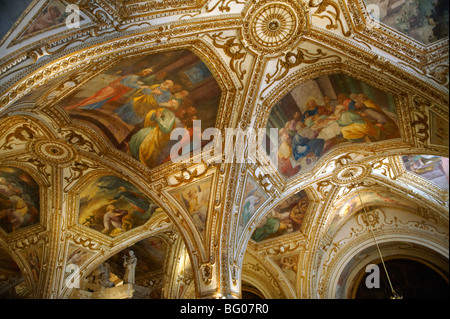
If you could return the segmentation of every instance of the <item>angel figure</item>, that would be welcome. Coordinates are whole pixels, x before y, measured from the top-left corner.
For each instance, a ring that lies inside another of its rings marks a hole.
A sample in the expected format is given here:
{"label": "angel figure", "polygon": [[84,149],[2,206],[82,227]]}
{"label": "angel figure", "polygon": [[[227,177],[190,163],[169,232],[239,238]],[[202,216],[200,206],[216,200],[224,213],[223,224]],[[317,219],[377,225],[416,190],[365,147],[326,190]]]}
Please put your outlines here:
{"label": "angel figure", "polygon": [[187,194],[187,198],[182,195],[184,203],[192,217],[194,224],[201,233],[203,232],[205,228],[208,208],[208,192],[202,190],[200,186],[197,186],[197,189],[190,189]]}

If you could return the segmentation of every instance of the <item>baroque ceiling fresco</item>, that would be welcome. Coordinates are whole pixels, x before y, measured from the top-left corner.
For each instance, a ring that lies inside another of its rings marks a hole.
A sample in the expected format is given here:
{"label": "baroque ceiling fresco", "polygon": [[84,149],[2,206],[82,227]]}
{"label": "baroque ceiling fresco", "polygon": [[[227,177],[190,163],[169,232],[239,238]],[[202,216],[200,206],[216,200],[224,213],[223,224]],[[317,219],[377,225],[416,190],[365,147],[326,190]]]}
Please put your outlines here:
{"label": "baroque ceiling fresco", "polygon": [[[415,277],[401,279],[410,286],[397,288],[406,296],[416,296],[419,291],[440,291],[448,282],[449,194],[448,1],[415,0],[225,0],[143,1],[37,0],[1,3],[0,86],[0,298],[131,298],[164,299],[213,298],[327,299],[338,298],[378,298],[388,290],[372,293],[362,287],[366,264],[381,264],[375,234],[395,276],[399,269],[429,269],[430,286],[414,286]],[[127,264],[135,259],[133,271]]]}

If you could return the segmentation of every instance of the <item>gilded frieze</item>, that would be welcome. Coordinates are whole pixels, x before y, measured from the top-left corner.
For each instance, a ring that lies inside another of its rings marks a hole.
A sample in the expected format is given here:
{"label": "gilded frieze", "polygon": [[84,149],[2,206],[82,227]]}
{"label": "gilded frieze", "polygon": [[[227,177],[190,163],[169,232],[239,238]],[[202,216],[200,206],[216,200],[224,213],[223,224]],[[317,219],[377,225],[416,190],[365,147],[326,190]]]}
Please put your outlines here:
{"label": "gilded frieze", "polygon": [[341,4],[337,1],[328,0],[324,0],[320,1],[310,0],[309,2],[309,6],[313,12],[311,17],[316,17],[328,20],[328,24],[324,27],[329,30],[335,30],[339,29],[344,37],[349,37],[352,33],[350,29],[346,25],[345,19],[341,13]]}

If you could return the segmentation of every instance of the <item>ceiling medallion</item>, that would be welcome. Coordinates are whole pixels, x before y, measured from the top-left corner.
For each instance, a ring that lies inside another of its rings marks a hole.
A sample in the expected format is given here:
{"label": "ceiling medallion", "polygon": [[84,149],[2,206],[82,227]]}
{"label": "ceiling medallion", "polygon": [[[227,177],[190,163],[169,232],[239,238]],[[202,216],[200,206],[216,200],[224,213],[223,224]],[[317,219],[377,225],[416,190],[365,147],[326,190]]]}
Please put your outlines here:
{"label": "ceiling medallion", "polygon": [[72,146],[63,141],[55,140],[38,140],[32,144],[32,148],[37,155],[44,160],[49,163],[54,164],[63,164],[67,163],[72,162],[76,155],[76,152]]}
{"label": "ceiling medallion", "polygon": [[343,167],[343,168],[335,170],[332,175],[332,181],[336,184],[340,185],[344,185],[356,183],[360,182],[369,175],[371,169],[366,166],[359,164],[351,164]]}
{"label": "ceiling medallion", "polygon": [[274,2],[262,0],[263,1],[257,1],[250,7],[246,13],[242,30],[242,37],[248,48],[259,54],[270,55],[278,54],[295,46],[301,39],[307,25],[306,14],[305,10],[298,1],[287,0]]}

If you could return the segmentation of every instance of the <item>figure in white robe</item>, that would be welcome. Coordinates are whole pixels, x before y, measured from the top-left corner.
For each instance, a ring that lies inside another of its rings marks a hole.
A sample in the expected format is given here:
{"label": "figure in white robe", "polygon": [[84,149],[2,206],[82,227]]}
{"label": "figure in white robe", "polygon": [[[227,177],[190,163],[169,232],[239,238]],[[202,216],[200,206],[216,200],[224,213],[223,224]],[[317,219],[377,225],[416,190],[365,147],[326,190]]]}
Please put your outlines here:
{"label": "figure in white robe", "polygon": [[137,259],[133,251],[131,250],[130,249],[128,256],[126,254],[124,257],[124,261],[123,266],[125,267],[125,271],[124,278],[123,280],[124,284],[134,284],[135,282],[135,271],[137,263]]}

